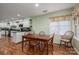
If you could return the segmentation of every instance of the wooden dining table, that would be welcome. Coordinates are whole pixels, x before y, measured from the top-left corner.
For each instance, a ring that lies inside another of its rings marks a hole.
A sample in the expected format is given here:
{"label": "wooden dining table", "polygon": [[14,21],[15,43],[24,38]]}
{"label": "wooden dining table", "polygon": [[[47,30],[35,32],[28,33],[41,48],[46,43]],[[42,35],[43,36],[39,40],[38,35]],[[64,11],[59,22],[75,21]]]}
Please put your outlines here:
{"label": "wooden dining table", "polygon": [[29,40],[33,40],[42,41],[46,43],[46,48],[47,46],[46,53],[48,56],[48,43],[51,39],[50,40],[50,35],[45,35],[33,34],[26,34],[28,35],[23,35],[22,38],[22,52],[24,48],[24,42],[28,40],[29,38]]}

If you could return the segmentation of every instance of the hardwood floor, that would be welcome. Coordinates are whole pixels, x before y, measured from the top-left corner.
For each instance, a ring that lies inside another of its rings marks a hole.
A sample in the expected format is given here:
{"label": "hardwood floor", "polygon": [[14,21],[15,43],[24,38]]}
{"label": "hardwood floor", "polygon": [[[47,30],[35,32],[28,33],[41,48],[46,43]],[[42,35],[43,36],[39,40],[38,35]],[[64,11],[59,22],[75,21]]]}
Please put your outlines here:
{"label": "hardwood floor", "polygon": [[[40,52],[37,48],[36,52],[33,52],[33,48],[28,49],[27,45],[24,49],[24,51],[22,51],[21,47],[21,43],[17,44],[14,43],[10,41],[8,41],[9,38],[8,37],[4,38],[4,37],[0,39],[0,55],[46,55],[46,50],[43,50],[43,52]],[[69,48],[65,49],[66,48],[62,45],[59,49],[59,45],[55,44],[54,43],[54,48],[53,55],[77,55],[77,54],[73,48]],[[52,52],[49,48],[49,55],[52,55]]]}

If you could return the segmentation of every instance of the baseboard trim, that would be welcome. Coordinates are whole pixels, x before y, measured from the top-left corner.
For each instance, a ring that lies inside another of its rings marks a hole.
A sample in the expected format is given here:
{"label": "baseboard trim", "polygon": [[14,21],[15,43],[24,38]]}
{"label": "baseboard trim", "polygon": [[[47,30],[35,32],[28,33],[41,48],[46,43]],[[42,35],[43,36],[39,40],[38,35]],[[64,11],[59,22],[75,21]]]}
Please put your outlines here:
{"label": "baseboard trim", "polygon": [[79,51],[75,48],[73,47],[77,54],[79,55]]}

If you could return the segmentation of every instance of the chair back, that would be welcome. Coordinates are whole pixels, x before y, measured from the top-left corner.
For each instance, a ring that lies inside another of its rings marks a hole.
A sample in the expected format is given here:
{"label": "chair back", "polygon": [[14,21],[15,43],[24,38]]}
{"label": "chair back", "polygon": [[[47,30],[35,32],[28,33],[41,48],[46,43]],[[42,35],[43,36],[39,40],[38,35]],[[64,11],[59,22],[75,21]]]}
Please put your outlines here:
{"label": "chair back", "polygon": [[70,43],[72,41],[74,34],[72,31],[68,31],[64,34],[66,37],[66,39],[70,40]]}
{"label": "chair back", "polygon": [[40,35],[45,35],[45,32],[44,31],[40,31],[39,34]]}
{"label": "chair back", "polygon": [[53,41],[55,33],[53,34],[51,34],[49,38],[51,39],[51,44],[53,44]]}

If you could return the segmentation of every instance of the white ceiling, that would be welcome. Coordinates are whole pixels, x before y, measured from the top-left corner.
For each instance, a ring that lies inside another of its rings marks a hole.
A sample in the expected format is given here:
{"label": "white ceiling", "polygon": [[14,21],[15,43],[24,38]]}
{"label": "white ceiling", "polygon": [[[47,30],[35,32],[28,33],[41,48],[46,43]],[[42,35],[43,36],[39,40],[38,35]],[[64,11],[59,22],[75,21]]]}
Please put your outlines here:
{"label": "white ceiling", "polygon": [[17,15],[18,14],[19,14],[24,17],[26,16],[26,17],[30,16],[34,16],[43,14],[45,13],[41,11],[45,9],[47,10],[47,13],[56,11],[61,10],[62,10],[66,9],[71,8],[77,4],[71,3],[39,3],[39,7],[35,7],[35,4],[33,3],[0,3],[0,19],[2,17],[3,18],[7,18],[16,17]]}

